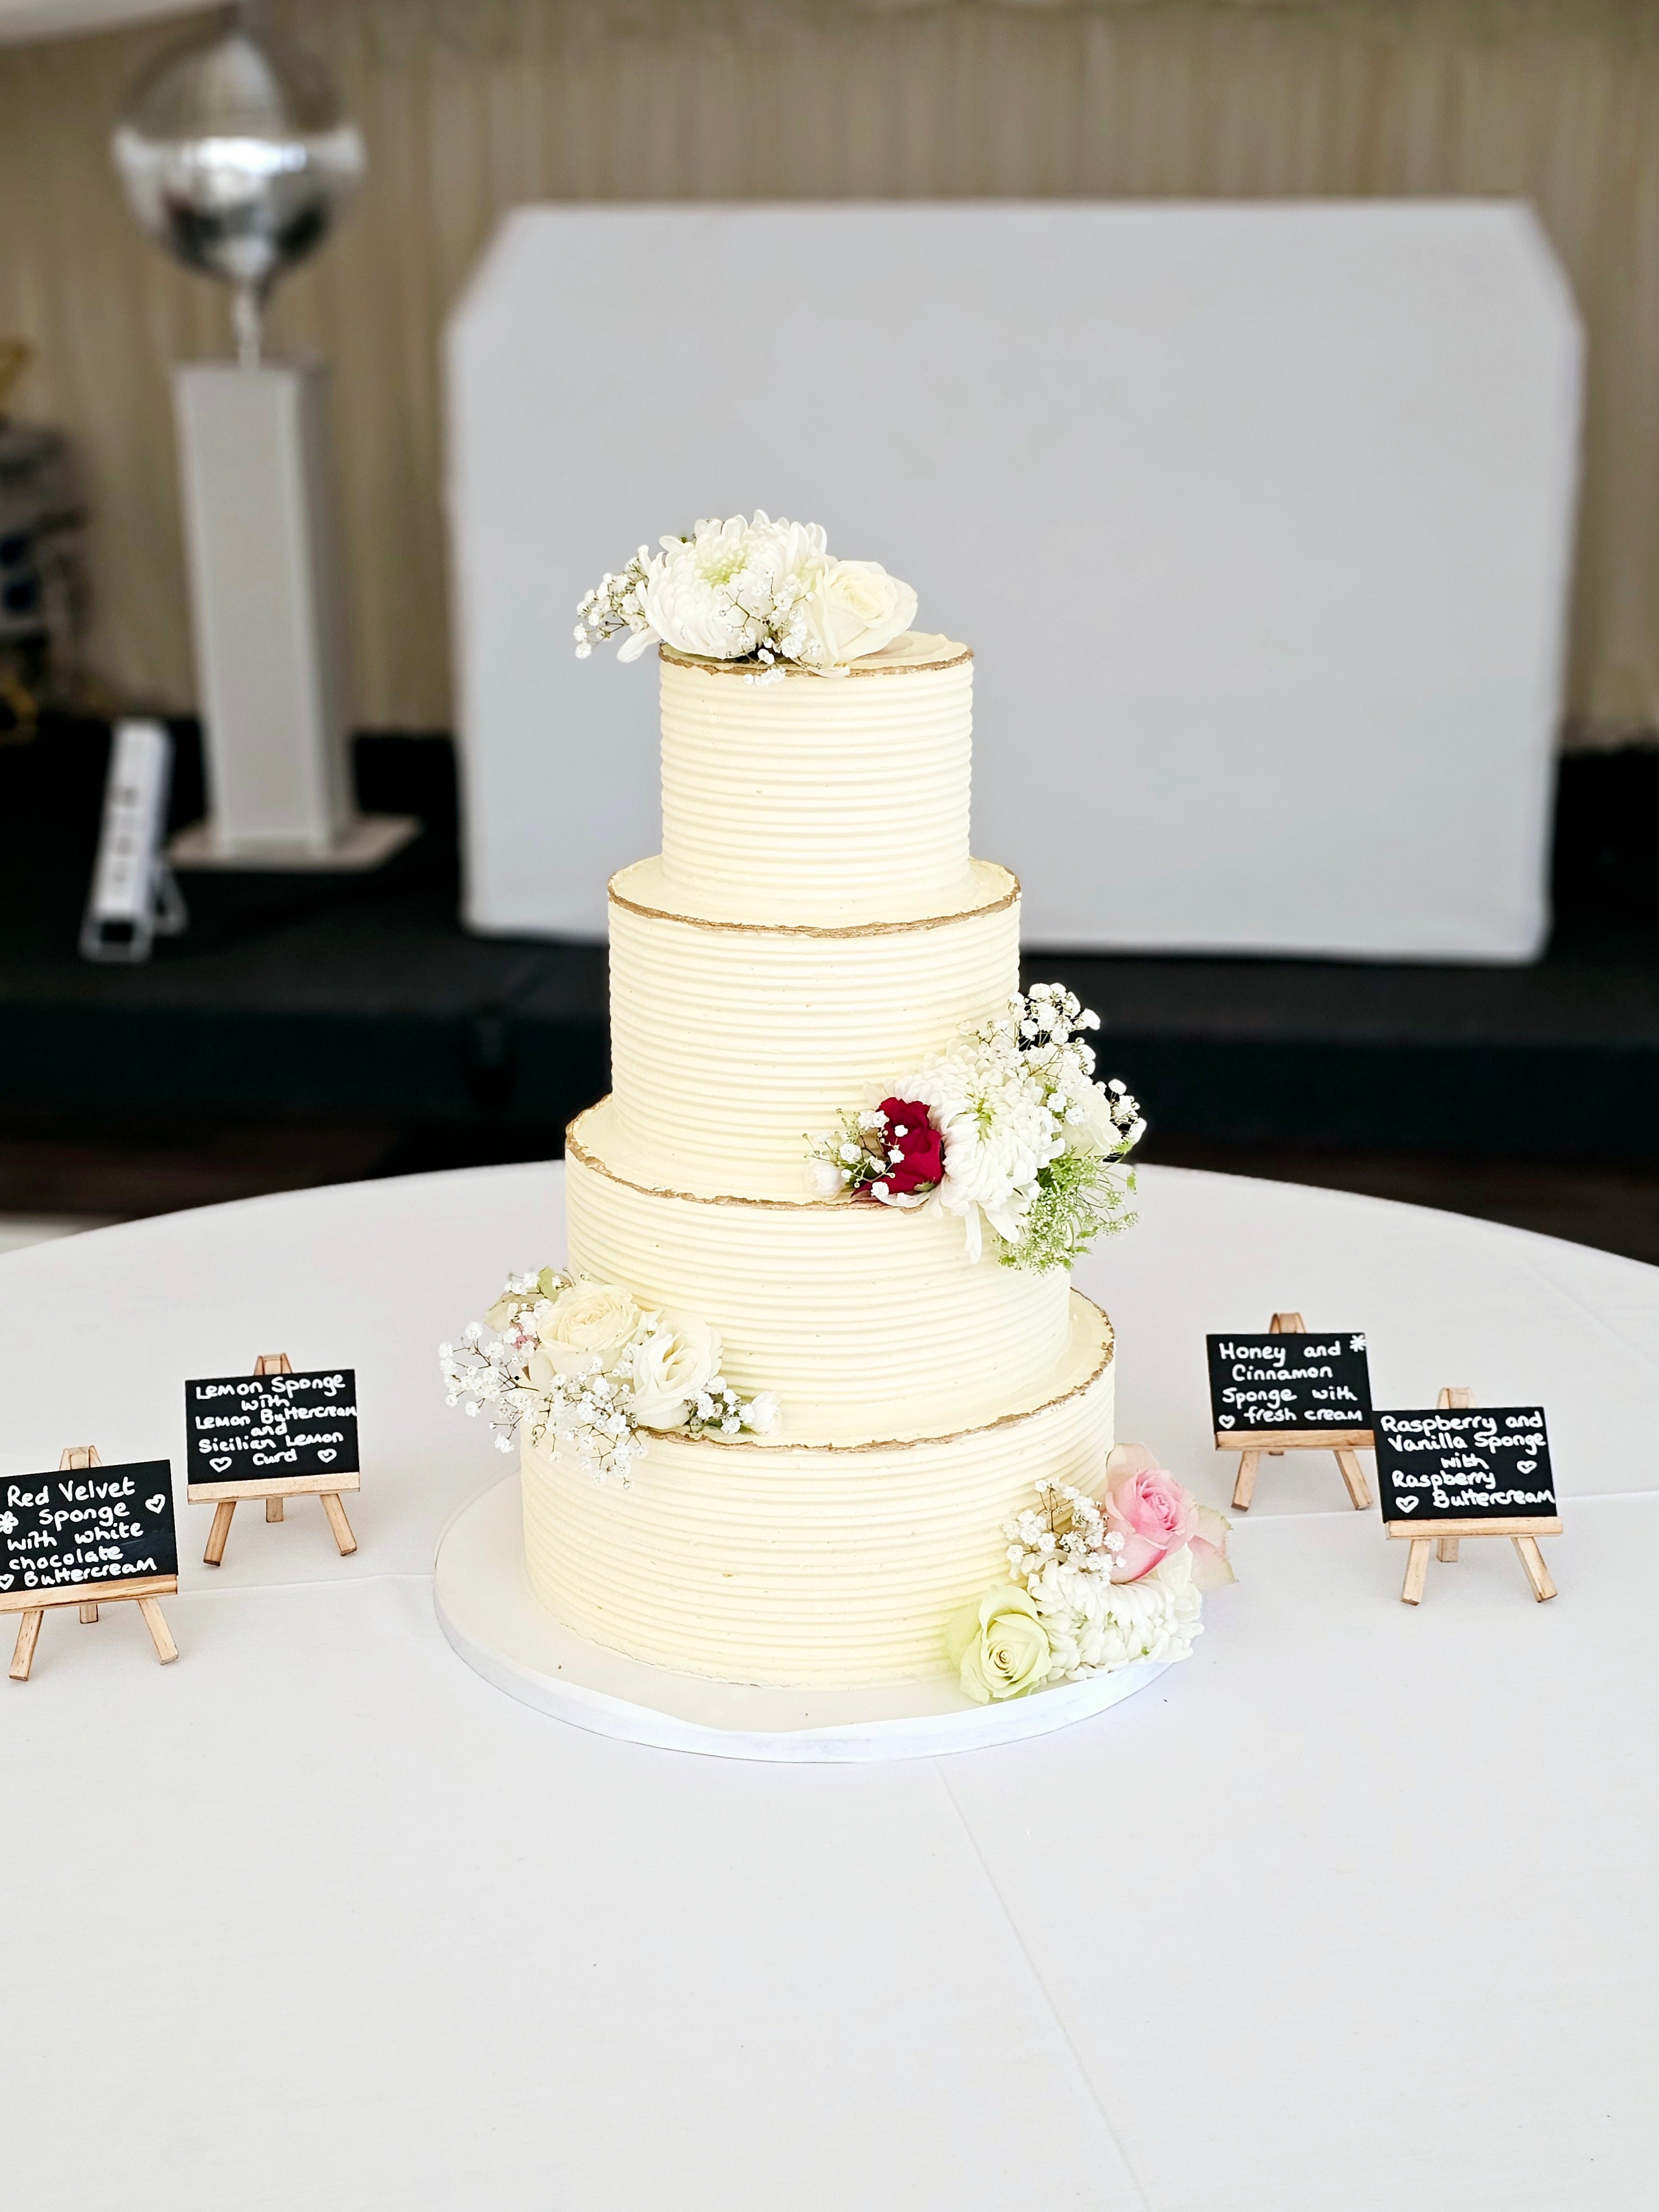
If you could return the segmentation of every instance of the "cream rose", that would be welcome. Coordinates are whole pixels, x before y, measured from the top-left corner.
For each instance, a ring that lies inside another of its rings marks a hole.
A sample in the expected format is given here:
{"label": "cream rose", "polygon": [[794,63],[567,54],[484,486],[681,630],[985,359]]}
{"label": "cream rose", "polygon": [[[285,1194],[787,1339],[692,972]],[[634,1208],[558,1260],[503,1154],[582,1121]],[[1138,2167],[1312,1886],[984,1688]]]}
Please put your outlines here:
{"label": "cream rose", "polygon": [[578,1279],[533,1316],[539,1350],[529,1362],[532,1382],[537,1381],[536,1368],[538,1358],[556,1372],[570,1373],[597,1358],[601,1367],[608,1370],[638,1331],[645,1316],[629,1292],[613,1285]]}
{"label": "cream rose", "polygon": [[632,1355],[635,1421],[651,1429],[671,1430],[684,1425],[691,1403],[719,1370],[721,1353],[720,1338],[708,1325],[692,1317],[665,1313],[635,1344]]}
{"label": "cream rose", "polygon": [[837,560],[826,562],[802,608],[812,644],[799,657],[815,666],[843,666],[879,651],[908,629],[917,611],[917,597],[911,586],[890,575],[878,562]]}
{"label": "cream rose", "polygon": [[1048,1637],[1032,1600],[1021,1589],[1011,1584],[995,1589],[963,1608],[948,1627],[945,1641],[948,1657],[958,1668],[963,1691],[981,1704],[1020,1696],[1044,1683],[1052,1669],[1052,1657]]}

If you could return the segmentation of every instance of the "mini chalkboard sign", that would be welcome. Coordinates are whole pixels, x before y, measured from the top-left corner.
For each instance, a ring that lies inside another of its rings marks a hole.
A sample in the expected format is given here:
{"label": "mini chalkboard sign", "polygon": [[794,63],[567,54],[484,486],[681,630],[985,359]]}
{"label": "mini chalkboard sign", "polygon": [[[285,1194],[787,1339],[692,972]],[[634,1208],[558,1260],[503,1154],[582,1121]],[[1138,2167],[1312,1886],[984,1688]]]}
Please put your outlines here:
{"label": "mini chalkboard sign", "polygon": [[1455,1561],[1463,1536],[1507,1536],[1512,1540],[1534,1595],[1540,1603],[1557,1595],[1536,1539],[1563,1529],[1553,1480],[1542,1407],[1474,1408],[1468,1387],[1442,1389],[1436,1409],[1378,1412],[1375,1417],[1376,1465],[1383,1519],[1389,1537],[1410,1542],[1401,1601],[1415,1606],[1423,1595],[1431,1547],[1441,1562]]}
{"label": "mini chalkboard sign", "polygon": [[355,1552],[357,1545],[339,1494],[361,1489],[355,1370],[338,1369],[295,1373],[288,1354],[261,1355],[252,1374],[185,1382],[188,1501],[215,1504],[216,1510],[204,1554],[205,1564],[220,1565],[237,1504],[264,1499],[268,1522],[283,1521],[286,1498],[316,1495],[321,1504],[342,1555]]}
{"label": "mini chalkboard sign", "polygon": [[0,1613],[21,1613],[10,1679],[27,1680],[46,1609],[76,1604],[82,1623],[97,1622],[100,1603],[136,1601],[161,1663],[176,1659],[178,1650],[156,1600],[177,1592],[177,1552],[170,1463],[164,1460],[104,1466],[94,1446],[65,1449],[56,1472],[22,1475],[0,1482]]}
{"label": "mini chalkboard sign", "polygon": [[1365,1336],[1350,1331],[1309,1333],[1299,1313],[1275,1313],[1267,1331],[1261,1334],[1223,1334],[1206,1337],[1215,1446],[1242,1453],[1232,1504],[1239,1511],[1249,1509],[1262,1454],[1279,1456],[1287,1450],[1331,1450],[1356,1510],[1368,1509],[1371,1499],[1356,1451],[1372,1448],[1370,1390]]}

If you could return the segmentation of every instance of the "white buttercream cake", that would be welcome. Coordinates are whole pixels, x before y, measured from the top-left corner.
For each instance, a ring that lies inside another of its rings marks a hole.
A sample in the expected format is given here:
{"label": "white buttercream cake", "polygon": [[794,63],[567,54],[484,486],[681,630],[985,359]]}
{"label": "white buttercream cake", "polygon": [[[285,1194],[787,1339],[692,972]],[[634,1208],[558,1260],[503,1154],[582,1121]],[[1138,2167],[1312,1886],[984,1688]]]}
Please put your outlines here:
{"label": "white buttercream cake", "polygon": [[1069,1287],[1068,1274],[970,1257],[961,1218],[935,1206],[865,1203],[810,1190],[802,1164],[813,1135],[969,1025],[994,1018],[1018,987],[1018,884],[1006,870],[969,857],[972,653],[945,637],[908,633],[834,677],[783,665],[765,672],[661,647],[662,854],[622,871],[611,885],[612,1095],[571,1124],[568,1149],[568,1266],[579,1279],[626,1286],[641,1306],[698,1316],[719,1333],[724,1376],[735,1390],[775,1393],[781,1417],[770,1435],[655,1434],[626,1482],[598,1480],[545,1431],[520,1436],[526,1556],[534,1591],[565,1623],[597,1641],[668,1668],[746,1683],[864,1685],[950,1672],[941,1625],[1007,1572],[1005,1526],[1043,1478],[1097,1490],[1113,1434],[1113,1335],[1105,1314]]}

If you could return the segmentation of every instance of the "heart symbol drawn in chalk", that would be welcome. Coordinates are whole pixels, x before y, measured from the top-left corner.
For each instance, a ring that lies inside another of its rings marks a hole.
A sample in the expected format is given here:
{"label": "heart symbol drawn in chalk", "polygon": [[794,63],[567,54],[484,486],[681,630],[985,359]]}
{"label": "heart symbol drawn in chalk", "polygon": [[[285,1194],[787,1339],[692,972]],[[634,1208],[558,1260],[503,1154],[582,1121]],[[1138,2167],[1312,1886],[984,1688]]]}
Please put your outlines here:
{"label": "heart symbol drawn in chalk", "polygon": [[1413,1497],[1397,1500],[1398,1510],[1404,1514],[1408,1514],[1417,1510],[1420,1501]]}
{"label": "heart symbol drawn in chalk", "polygon": [[325,1464],[330,1463],[336,1455],[335,1449],[319,1449],[318,1455],[319,1460]]}
{"label": "heart symbol drawn in chalk", "polygon": [[1224,1415],[1218,1417],[1218,1425],[1223,1428],[1230,1428],[1235,1425],[1235,1417]]}
{"label": "heart symbol drawn in chalk", "polygon": [[1516,1462],[1516,1471],[1522,1474],[1529,1474],[1535,1470],[1537,1464],[1536,1460],[1524,1460]]}
{"label": "heart symbol drawn in chalk", "polygon": [[210,1460],[209,1463],[211,1470],[216,1473],[223,1473],[232,1465],[232,1460],[228,1455]]}
{"label": "heart symbol drawn in chalk", "polygon": [[158,1494],[144,1500],[147,1510],[153,1514],[161,1513],[167,1501],[165,1494]]}
{"label": "heart symbol drawn in chalk", "polygon": [[0,1576],[0,1590],[9,1589],[15,1578],[13,1575]]}

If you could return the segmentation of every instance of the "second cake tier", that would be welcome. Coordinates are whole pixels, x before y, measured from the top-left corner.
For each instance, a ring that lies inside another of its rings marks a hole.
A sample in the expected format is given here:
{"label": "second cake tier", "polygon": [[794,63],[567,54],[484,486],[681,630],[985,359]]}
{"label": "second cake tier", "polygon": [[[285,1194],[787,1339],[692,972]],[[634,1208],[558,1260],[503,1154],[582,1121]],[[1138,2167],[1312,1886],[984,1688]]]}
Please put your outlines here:
{"label": "second cake tier", "polygon": [[878,1096],[954,1038],[962,1024],[998,1014],[1018,984],[1018,884],[1005,868],[975,862],[965,908],[916,920],[835,928],[725,923],[670,907],[659,860],[625,868],[611,883],[611,985],[613,1115],[620,1131],[652,1160],[651,1181],[703,1194],[798,1199],[805,1194],[807,1139]]}
{"label": "second cake tier", "polygon": [[1063,1272],[1037,1273],[967,1257],[963,1222],[933,1207],[908,1212],[860,1202],[705,1198],[653,1182],[651,1152],[629,1141],[607,1101],[576,1119],[568,1130],[566,1174],[569,1265],[579,1275],[625,1285],[643,1304],[696,1316],[720,1332],[726,1378],[745,1394],[769,1389],[781,1401],[784,1440],[842,1444],[937,1434],[988,1419],[1044,1389],[1067,1344],[1067,1282]]}

